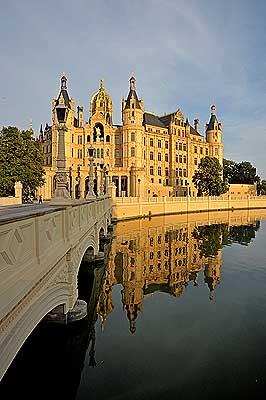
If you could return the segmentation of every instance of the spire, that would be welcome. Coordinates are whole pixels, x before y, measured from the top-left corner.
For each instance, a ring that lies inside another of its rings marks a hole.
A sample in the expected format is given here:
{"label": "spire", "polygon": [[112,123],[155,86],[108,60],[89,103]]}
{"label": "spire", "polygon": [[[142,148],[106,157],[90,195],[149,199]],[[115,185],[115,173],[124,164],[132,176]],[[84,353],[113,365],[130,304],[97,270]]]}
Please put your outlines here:
{"label": "spire", "polygon": [[67,84],[66,86],[67,80],[67,78],[65,73],[63,72],[61,79],[61,90],[67,90]]}
{"label": "spire", "polygon": [[136,80],[133,73],[132,74],[132,75],[130,79],[130,90],[136,90],[135,86]]}
{"label": "spire", "polygon": [[133,98],[135,101],[135,108],[141,109],[139,102],[139,100],[137,96],[136,89],[136,84],[135,86],[136,81],[135,77],[132,75],[129,81],[130,83],[130,88],[128,96],[126,102],[125,108],[130,108],[130,100]]}
{"label": "spire", "polygon": [[216,107],[213,103],[211,106],[211,115],[210,120],[208,124],[206,124],[206,131],[209,131],[214,130],[215,122],[219,122],[218,121],[216,117]]}
{"label": "spire", "polygon": [[104,81],[102,78],[100,81],[100,90],[104,90]]}
{"label": "spire", "polygon": [[32,123],[32,119],[30,119],[29,128],[29,132],[30,132],[33,137],[34,135],[33,127]]}
{"label": "spire", "polygon": [[43,128],[41,123],[40,130],[40,134],[43,134]]}

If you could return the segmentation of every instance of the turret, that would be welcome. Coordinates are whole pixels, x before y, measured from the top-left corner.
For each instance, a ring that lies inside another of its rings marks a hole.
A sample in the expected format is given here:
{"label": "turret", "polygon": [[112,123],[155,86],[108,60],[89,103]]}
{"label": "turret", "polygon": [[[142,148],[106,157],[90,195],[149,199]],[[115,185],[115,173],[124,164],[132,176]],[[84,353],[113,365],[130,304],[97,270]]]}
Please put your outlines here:
{"label": "turret", "polygon": [[136,125],[142,125],[143,121],[143,113],[144,109],[142,100],[139,100],[136,91],[136,80],[134,76],[132,75],[129,81],[130,82],[130,86],[128,96],[126,100],[124,98],[122,101],[122,117],[123,125],[131,124],[130,125],[132,129]]}
{"label": "turret", "polygon": [[212,103],[211,110],[211,115],[209,123],[206,124],[206,140],[210,145],[210,151],[209,156],[218,158],[222,166],[223,155],[222,134],[222,123],[218,121],[217,117],[216,116],[216,106]]}

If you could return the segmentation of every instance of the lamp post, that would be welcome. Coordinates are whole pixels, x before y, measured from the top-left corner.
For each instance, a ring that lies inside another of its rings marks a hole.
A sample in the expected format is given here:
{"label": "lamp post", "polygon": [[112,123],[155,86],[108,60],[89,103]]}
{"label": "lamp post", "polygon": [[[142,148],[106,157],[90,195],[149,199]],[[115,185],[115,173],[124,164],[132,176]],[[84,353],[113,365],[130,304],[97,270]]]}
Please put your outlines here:
{"label": "lamp post", "polygon": [[93,189],[94,184],[93,179],[93,171],[94,149],[92,145],[88,148],[88,154],[90,163],[89,176],[89,190],[86,196],[86,199],[95,199],[96,197],[96,196]]}
{"label": "lamp post", "polygon": [[108,196],[108,171],[109,170],[105,169],[105,195]]}
{"label": "lamp post", "polygon": [[67,107],[63,104],[58,104],[56,107],[57,118],[58,122],[58,150],[56,164],[57,169],[56,172],[56,187],[53,199],[56,201],[67,200],[65,201],[71,200],[67,187],[66,161],[65,152],[65,139],[64,135],[67,130],[65,123],[67,114]]}
{"label": "lamp post", "polygon": [[77,199],[80,199],[80,183],[81,179],[80,174],[80,165],[78,165],[77,170],[77,175],[76,179],[77,183],[76,187],[75,196]]}
{"label": "lamp post", "polygon": [[104,166],[104,162],[101,162],[100,165],[100,175],[101,173],[100,180],[100,196],[103,196],[104,194],[104,184],[103,175],[104,171],[103,170]]}
{"label": "lamp post", "polygon": [[70,196],[72,199],[72,167],[69,167],[69,190]]}

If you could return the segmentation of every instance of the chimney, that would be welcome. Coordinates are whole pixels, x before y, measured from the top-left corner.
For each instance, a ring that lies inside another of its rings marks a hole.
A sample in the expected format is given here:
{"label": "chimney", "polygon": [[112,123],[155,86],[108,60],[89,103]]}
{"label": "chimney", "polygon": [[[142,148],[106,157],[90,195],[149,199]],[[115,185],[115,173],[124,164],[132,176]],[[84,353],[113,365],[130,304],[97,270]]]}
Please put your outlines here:
{"label": "chimney", "polygon": [[196,118],[194,120],[194,128],[198,133],[200,128],[199,120],[200,119]]}

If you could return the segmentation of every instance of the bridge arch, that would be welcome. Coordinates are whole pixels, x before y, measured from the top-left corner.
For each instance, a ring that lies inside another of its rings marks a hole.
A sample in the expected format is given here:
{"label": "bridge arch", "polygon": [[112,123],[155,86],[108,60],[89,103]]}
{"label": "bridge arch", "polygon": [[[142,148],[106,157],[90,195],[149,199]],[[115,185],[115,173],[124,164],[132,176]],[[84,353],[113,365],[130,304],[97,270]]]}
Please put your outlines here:
{"label": "bridge arch", "polygon": [[71,288],[70,284],[66,284],[59,283],[45,289],[34,301],[34,303],[29,305],[26,311],[13,327],[10,333],[6,338],[1,355],[1,363],[0,372],[2,376],[15,358],[22,346],[33,331],[48,313],[58,306],[63,305],[66,310],[71,306],[70,296],[71,298]]}

